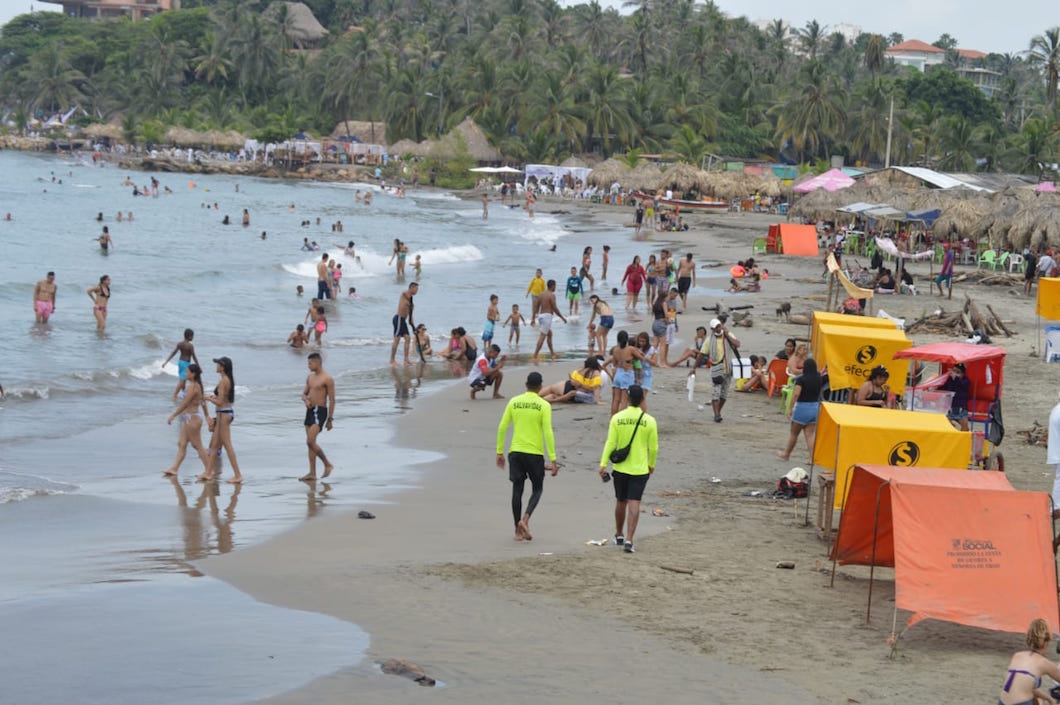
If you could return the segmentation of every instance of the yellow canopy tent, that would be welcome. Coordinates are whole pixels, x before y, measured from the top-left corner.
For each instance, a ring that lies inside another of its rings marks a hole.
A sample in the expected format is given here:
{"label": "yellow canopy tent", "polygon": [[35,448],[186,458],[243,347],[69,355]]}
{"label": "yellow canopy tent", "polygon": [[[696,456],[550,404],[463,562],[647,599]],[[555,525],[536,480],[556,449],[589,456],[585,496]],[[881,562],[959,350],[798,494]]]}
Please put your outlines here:
{"label": "yellow canopy tent", "polygon": [[913,345],[903,331],[881,328],[857,328],[848,326],[820,325],[818,333],[818,345],[813,352],[819,369],[827,368],[830,389],[834,390],[859,387],[868,379],[872,369],[879,364],[886,367],[890,374],[889,386],[893,393],[899,394],[904,391],[908,368],[907,360],[894,360],[894,354]]}
{"label": "yellow canopy tent", "polygon": [[817,423],[811,474],[815,465],[833,470],[835,474],[834,507],[841,510],[845,504],[847,487],[853,467],[858,464],[874,464],[905,467],[925,467],[967,469],[971,458],[972,434],[955,430],[944,414],[826,403],[822,403]]}
{"label": "yellow canopy tent", "polygon": [[810,349],[816,353],[818,344],[819,329],[820,325],[839,325],[866,328],[897,330],[897,323],[890,319],[870,317],[820,311],[815,311],[811,314],[810,331]]}

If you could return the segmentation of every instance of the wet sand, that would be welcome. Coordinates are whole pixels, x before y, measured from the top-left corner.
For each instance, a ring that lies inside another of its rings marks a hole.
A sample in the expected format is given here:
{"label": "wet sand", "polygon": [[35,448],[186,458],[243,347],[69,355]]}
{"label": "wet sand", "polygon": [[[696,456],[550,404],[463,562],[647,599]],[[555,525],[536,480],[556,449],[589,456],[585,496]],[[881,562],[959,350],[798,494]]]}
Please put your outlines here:
{"label": "wet sand", "polygon": [[[422,487],[395,494],[370,522],[349,514],[326,516],[258,546],[201,561],[198,567],[271,604],[320,612],[355,622],[371,634],[370,659],[407,658],[446,684],[434,692],[379,671],[368,661],[263,703],[409,702],[422,698],[455,703],[537,702],[543,697],[568,703],[633,702],[663,698],[668,702],[904,703],[943,698],[957,702],[987,701],[995,695],[1003,668],[1023,637],[930,621],[913,626],[899,644],[898,659],[889,659],[894,591],[891,570],[877,571],[872,624],[865,624],[868,569],[840,568],[835,587],[830,589],[825,545],[787,502],[743,496],[752,489],[769,493],[786,470],[807,461],[801,442],[789,463],[773,455],[786,439],[788,423],[765,394],[731,394],[720,425],[709,417],[709,381],[701,374],[693,405],[685,397],[686,368],[657,371],[648,410],[660,421],[659,465],[645,496],[636,554],[584,544],[612,533],[613,492],[595,474],[608,416],[608,406],[557,406],[554,419],[562,471],[547,480],[530,542],[513,542],[507,473],[494,467],[493,443],[503,401],[469,401],[462,383],[428,398],[399,423],[398,444],[447,454],[426,468]],[[1016,431],[1045,420],[1056,398],[1055,372],[1030,353],[1035,344],[1034,303],[997,288],[958,285],[952,302],[930,295],[879,297],[877,307],[911,319],[937,307],[959,309],[966,290],[978,301],[990,301],[1017,335],[994,342],[1006,347],[1004,452],[1011,481],[1019,489],[1050,490],[1044,448],[1024,445]],[[781,301],[790,301],[794,313],[819,308],[827,289],[819,259],[766,256],[763,263],[773,274],[760,294],[731,297],[727,304],[755,303],[754,328],[734,328],[743,352],[772,356],[787,336],[807,336],[807,328],[778,321],[772,313]],[[735,261],[750,255],[750,244],[775,217],[724,214],[696,217],[697,229],[684,235],[699,260]],[[680,323],[685,341],[713,315],[699,309],[716,301],[693,297]],[[520,393],[527,369],[508,369],[502,392]],[[546,384],[564,378],[574,364],[542,364]],[[623,222],[630,212],[595,207],[591,217]],[[928,291],[926,263],[912,265],[920,291]],[[624,325],[620,301],[614,301],[618,329],[643,330],[647,324]],[[916,344],[954,339],[913,334]],[[611,262],[613,287],[625,263]],[[691,576],[660,569],[660,565],[694,570]],[[795,570],[775,569],[781,559],[796,562]],[[654,508],[664,509],[670,517],[651,516]],[[899,630],[908,615],[898,612]]]}

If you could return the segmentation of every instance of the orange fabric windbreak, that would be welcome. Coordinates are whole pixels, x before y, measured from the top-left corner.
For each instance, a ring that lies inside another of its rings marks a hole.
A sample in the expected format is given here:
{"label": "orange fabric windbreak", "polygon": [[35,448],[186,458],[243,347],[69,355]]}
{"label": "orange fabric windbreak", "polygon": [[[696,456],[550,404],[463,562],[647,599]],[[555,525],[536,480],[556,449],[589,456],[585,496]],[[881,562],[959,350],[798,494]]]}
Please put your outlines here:
{"label": "orange fabric windbreak", "polygon": [[807,256],[819,256],[818,248],[817,231],[815,226],[790,223],[771,224],[769,232],[775,232],[779,235],[781,244],[781,251],[784,255]]}
{"label": "orange fabric windbreak", "polygon": [[875,565],[895,567],[896,607],[912,612],[908,625],[931,618],[999,631],[1024,632],[1032,619],[1042,616],[1055,632],[1060,625],[1048,494],[1014,491],[1001,472],[963,472],[934,468],[904,468],[860,465],[855,468],[850,491],[833,554],[841,564],[871,565],[874,527],[876,534]]}
{"label": "orange fabric windbreak", "polygon": [[972,444],[971,433],[956,430],[943,414],[877,408],[824,402],[820,406],[813,455],[814,464],[835,471],[834,508],[843,509],[853,468],[860,464],[877,464],[910,467],[949,467],[959,470],[966,469],[971,458]]}
{"label": "orange fabric windbreak", "polygon": [[1036,313],[1043,318],[1051,320],[1060,320],[1060,278],[1055,277],[1051,278],[1040,278],[1038,281],[1038,289],[1036,303]]}

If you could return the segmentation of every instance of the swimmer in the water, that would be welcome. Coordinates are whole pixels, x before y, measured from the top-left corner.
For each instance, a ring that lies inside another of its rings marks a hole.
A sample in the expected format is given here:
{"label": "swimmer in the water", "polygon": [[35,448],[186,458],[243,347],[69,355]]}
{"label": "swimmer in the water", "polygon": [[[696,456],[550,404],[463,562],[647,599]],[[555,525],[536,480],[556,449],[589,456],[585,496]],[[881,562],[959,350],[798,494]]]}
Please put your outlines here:
{"label": "swimmer in the water", "polygon": [[106,252],[113,247],[113,242],[109,233],[109,230],[107,226],[103,226],[101,235],[93,240],[98,242],[103,252]]}
{"label": "swimmer in the water", "polygon": [[296,349],[302,349],[309,341],[309,337],[305,332],[305,328],[303,324],[298,324],[295,331],[290,334],[287,340],[289,346]]}

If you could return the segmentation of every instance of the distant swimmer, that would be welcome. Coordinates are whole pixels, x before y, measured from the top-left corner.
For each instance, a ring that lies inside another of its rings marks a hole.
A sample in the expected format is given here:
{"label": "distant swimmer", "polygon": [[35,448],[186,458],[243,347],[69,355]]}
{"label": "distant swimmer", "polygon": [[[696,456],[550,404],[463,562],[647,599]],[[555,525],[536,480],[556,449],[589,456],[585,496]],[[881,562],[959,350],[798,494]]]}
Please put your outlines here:
{"label": "distant swimmer", "polygon": [[47,323],[50,317],[55,310],[57,285],[55,283],[55,272],[49,271],[44,279],[38,281],[35,287],[33,295],[33,304],[36,323]]}
{"label": "distant swimmer", "polygon": [[12,215],[10,212],[6,212],[4,220],[8,222],[9,222],[13,220]]}
{"label": "distant swimmer", "polygon": [[312,251],[313,248],[306,236],[303,240],[303,244],[301,248],[302,251]]}
{"label": "distant swimmer", "polygon": [[339,243],[334,243],[334,246],[338,247],[343,249],[344,254],[348,257],[356,259],[355,246],[354,241],[350,240],[347,245],[344,246]]}
{"label": "distant swimmer", "polygon": [[102,212],[99,212],[96,217],[95,220],[98,222],[102,222],[104,218]]}
{"label": "distant swimmer", "polygon": [[89,298],[93,301],[93,310],[97,325],[97,332],[102,332],[105,328],[107,316],[107,309],[111,292],[111,281],[109,275],[104,275],[100,277],[98,285],[87,290]]}
{"label": "distant swimmer", "polygon": [[183,340],[177,343],[174,349],[162,364],[163,369],[174,356],[179,354],[178,361],[178,375],[179,379],[172,397],[173,401],[176,401],[180,392],[185,389],[186,383],[186,372],[190,364],[199,364],[192,341],[194,337],[194,331],[189,328],[184,330],[183,336]]}
{"label": "distant swimmer", "polygon": [[119,210],[116,215],[116,218],[117,222],[122,222],[124,217],[122,212]]}
{"label": "distant swimmer", "polygon": [[396,313],[392,319],[393,327],[393,340],[390,359],[390,364],[394,365],[399,341],[404,339],[404,361],[406,365],[410,364],[409,355],[410,330],[414,329],[413,315],[414,303],[414,297],[418,290],[419,285],[416,281],[409,284],[407,290],[401,293]]}
{"label": "distant swimmer", "polygon": [[231,223],[229,215],[226,214],[223,219],[222,222],[223,225],[230,225]]}
{"label": "distant swimmer", "polygon": [[322,336],[327,330],[327,322],[325,310],[323,306],[318,306],[316,310],[316,316],[313,325],[315,341],[316,347],[321,347],[322,343]]}
{"label": "distant swimmer", "polygon": [[244,208],[242,216],[242,226],[250,226],[250,217],[248,209]]}
{"label": "distant swimmer", "polygon": [[330,431],[333,427],[333,421],[335,406],[335,383],[333,377],[323,369],[321,355],[317,352],[312,352],[307,359],[307,364],[310,371],[301,397],[306,409],[305,421],[306,443],[308,449],[309,473],[299,479],[303,481],[316,481],[316,461],[318,457],[324,464],[323,478],[329,477],[333,469],[322,449],[317,443],[317,437],[322,430]]}
{"label": "distant swimmer", "polygon": [[188,387],[183,401],[167,419],[167,424],[171,424],[178,415],[183,419],[178,442],[178,451],[173,464],[162,473],[167,476],[176,476],[185,457],[187,447],[190,443],[197,453],[204,468],[204,472],[208,472],[210,467],[210,459],[201,441],[201,432],[204,416],[208,423],[211,421],[204,398],[201,376],[201,367],[197,364],[189,364],[186,369],[187,375],[191,382]]}
{"label": "distant swimmer", "polygon": [[482,216],[483,220],[488,220],[488,208],[489,198],[488,194],[484,193],[482,197]]}

